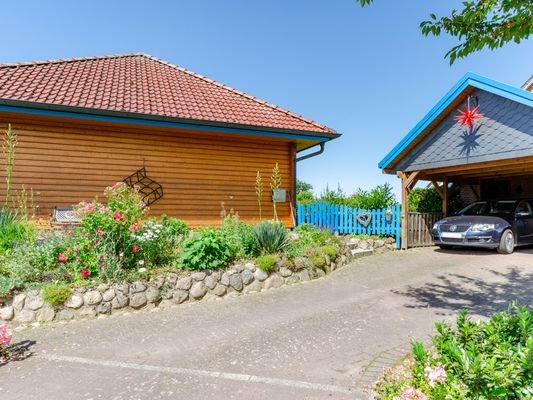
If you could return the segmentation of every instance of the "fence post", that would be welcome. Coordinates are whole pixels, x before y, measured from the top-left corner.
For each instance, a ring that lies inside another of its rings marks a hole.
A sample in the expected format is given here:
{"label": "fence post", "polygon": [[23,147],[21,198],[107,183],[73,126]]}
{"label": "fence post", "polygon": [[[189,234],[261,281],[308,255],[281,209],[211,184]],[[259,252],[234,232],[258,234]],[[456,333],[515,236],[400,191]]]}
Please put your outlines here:
{"label": "fence post", "polygon": [[401,246],[401,229],[402,231],[401,222],[401,209],[399,204],[395,205],[395,210],[393,215],[395,216],[395,223],[396,243],[396,247],[398,250]]}

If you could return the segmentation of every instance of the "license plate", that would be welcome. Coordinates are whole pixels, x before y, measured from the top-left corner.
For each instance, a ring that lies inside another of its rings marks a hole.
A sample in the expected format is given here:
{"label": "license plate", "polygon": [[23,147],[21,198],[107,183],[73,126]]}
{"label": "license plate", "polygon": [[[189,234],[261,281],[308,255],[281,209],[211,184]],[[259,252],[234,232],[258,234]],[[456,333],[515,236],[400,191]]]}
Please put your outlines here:
{"label": "license plate", "polygon": [[463,238],[463,233],[453,232],[442,232],[441,235],[442,238],[450,238],[459,239]]}

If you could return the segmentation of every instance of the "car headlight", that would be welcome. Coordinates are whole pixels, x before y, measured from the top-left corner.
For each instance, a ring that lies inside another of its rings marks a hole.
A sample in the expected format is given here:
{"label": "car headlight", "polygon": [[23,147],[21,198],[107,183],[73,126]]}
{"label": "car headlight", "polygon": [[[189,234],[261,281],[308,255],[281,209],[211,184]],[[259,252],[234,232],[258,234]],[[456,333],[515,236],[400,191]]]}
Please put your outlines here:
{"label": "car headlight", "polygon": [[434,230],[438,230],[439,225],[440,224],[436,223],[434,224],[432,229]]}
{"label": "car headlight", "polygon": [[474,224],[471,229],[471,230],[476,231],[486,231],[490,230],[495,229],[495,224]]}

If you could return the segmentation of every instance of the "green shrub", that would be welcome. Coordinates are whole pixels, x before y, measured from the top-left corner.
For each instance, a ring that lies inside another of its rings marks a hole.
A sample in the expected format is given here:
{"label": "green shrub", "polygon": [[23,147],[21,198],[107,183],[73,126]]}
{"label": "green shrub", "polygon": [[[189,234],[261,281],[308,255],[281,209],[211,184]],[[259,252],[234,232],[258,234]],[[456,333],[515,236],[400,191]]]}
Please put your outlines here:
{"label": "green shrub", "polygon": [[281,223],[275,222],[264,221],[254,227],[254,231],[255,235],[257,252],[263,255],[270,254],[278,254],[289,245],[289,235],[287,230]]}
{"label": "green shrub", "polygon": [[219,232],[212,228],[204,228],[197,234],[185,240],[180,258],[180,265],[187,269],[196,270],[215,269],[227,265],[235,256],[232,252],[231,246]]}
{"label": "green shrub", "polygon": [[340,240],[334,233],[327,229],[321,229],[317,228],[310,224],[303,224],[295,228],[295,232],[300,235],[300,240],[308,239],[308,241],[312,242],[314,246],[319,246],[330,245],[339,246]]}
{"label": "green shrub", "polygon": [[244,258],[253,256],[255,254],[257,246],[257,241],[254,232],[253,226],[245,223],[240,220],[238,216],[234,215],[232,216],[227,216],[224,220],[223,224],[220,228],[220,232],[221,234],[229,244],[236,258]]}
{"label": "green shrub", "polygon": [[67,285],[61,284],[56,285],[50,285],[43,288],[42,293],[43,300],[52,306],[55,307],[59,306],[65,303],[70,297],[71,293],[71,289]]}
{"label": "green shrub", "polygon": [[324,255],[319,251],[314,251],[313,253],[309,255],[309,258],[315,267],[323,269],[326,265],[326,263]]}
{"label": "green shrub", "polygon": [[432,345],[429,349],[420,342],[413,342],[412,354],[399,370],[387,372],[376,384],[374,388],[382,399],[400,398],[402,392],[409,388],[419,391],[432,400],[459,399],[497,399],[508,400],[533,398],[533,313],[529,308],[512,305],[508,311],[497,313],[488,321],[472,321],[464,310],[457,318],[455,328],[449,324],[440,322],[436,324],[438,334],[432,337]]}
{"label": "green shrub", "polygon": [[275,255],[263,255],[256,258],[256,262],[258,267],[262,270],[266,272],[270,272],[273,271],[276,265],[277,260],[277,256]]}
{"label": "green shrub", "polygon": [[321,246],[320,249],[321,252],[326,255],[333,261],[336,259],[337,255],[337,250],[334,246],[330,245],[324,245],[326,246]]}
{"label": "green shrub", "polygon": [[162,234],[167,240],[171,240],[177,242],[187,237],[189,233],[190,229],[186,223],[182,220],[172,217],[168,217],[164,214],[160,218],[160,223],[162,226]]}
{"label": "green shrub", "polygon": [[13,211],[6,207],[0,209],[0,256],[5,254],[16,246],[32,240],[34,239],[34,230],[24,219],[19,217],[16,212]]}
{"label": "green shrub", "polygon": [[24,282],[19,279],[7,277],[5,276],[0,276],[0,298],[4,297],[9,296],[12,291],[17,289],[21,289],[23,287],[24,283]]}

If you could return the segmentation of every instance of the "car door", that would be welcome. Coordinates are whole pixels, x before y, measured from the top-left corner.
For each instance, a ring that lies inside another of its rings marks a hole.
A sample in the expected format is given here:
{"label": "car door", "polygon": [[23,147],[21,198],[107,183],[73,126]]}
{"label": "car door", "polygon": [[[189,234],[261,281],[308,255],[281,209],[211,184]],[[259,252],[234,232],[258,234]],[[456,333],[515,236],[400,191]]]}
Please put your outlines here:
{"label": "car door", "polygon": [[518,203],[515,212],[515,219],[517,236],[517,240],[518,244],[529,244],[533,243],[533,201],[527,200],[523,200]]}

